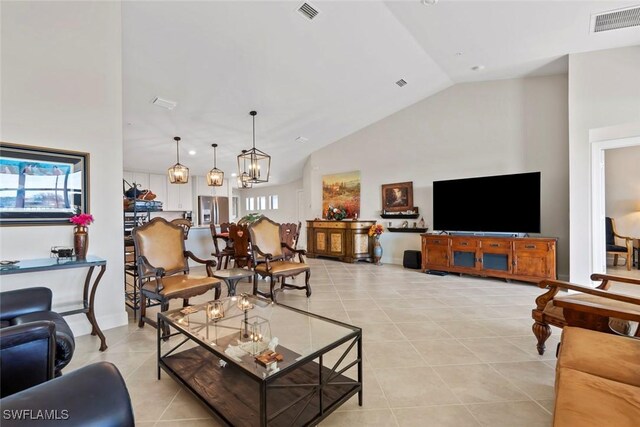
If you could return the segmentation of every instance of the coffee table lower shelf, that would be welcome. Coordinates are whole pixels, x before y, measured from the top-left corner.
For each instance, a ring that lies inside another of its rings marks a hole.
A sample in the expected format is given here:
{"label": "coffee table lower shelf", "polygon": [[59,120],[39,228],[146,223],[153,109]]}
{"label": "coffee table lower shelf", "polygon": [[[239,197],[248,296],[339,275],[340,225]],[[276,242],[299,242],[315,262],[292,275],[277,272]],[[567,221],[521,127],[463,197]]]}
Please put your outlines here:
{"label": "coffee table lower shelf", "polygon": [[[173,378],[182,384],[199,399],[217,416],[230,425],[237,426],[296,426],[316,424],[361,390],[362,384],[344,375],[336,375],[328,382],[331,369],[323,366],[321,371],[318,363],[311,361],[272,380],[267,379],[262,381],[248,375],[240,368],[229,364],[223,368],[219,366],[219,357],[202,347],[195,347],[181,352],[162,357],[159,361],[159,366]],[[266,403],[266,414],[261,414],[261,399]]]}

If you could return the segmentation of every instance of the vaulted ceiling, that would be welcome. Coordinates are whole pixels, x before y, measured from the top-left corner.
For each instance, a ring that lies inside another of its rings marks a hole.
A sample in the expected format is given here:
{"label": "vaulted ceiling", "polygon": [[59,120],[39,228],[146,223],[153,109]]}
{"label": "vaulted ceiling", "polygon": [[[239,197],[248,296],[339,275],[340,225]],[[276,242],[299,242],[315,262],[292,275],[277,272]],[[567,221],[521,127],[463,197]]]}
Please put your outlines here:
{"label": "vaulted ceiling", "polygon": [[[213,167],[212,143],[218,143],[218,167],[229,176],[237,170],[236,157],[240,150],[251,148],[251,110],[256,110],[256,146],[273,156],[271,184],[286,183],[301,177],[303,164],[310,153],[456,83],[562,73],[567,71],[567,54],[640,44],[640,27],[597,33],[590,32],[590,17],[594,13],[632,6],[639,1],[521,1],[442,1],[430,6],[416,1],[308,2],[320,12],[312,21],[297,12],[302,2],[223,1],[205,2],[122,2],[124,130],[124,169],[162,173],[176,161],[174,136],[181,136],[181,160],[195,175],[203,175]],[[156,96],[178,103],[172,111],[151,103]],[[395,83],[402,78],[408,83],[402,88]],[[296,142],[297,137],[307,138],[307,142]]]}

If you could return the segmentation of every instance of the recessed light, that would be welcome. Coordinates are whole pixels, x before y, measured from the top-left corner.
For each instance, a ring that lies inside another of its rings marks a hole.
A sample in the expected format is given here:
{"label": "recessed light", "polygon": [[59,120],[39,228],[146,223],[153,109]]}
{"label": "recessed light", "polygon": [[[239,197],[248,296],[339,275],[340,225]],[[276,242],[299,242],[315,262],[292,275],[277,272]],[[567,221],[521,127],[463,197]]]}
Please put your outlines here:
{"label": "recessed light", "polygon": [[233,177],[237,177],[237,172],[236,174],[235,172],[230,175]]}
{"label": "recessed light", "polygon": [[480,71],[485,69],[485,66],[483,65],[476,65],[471,68],[471,70],[476,71]]}
{"label": "recessed light", "polygon": [[195,150],[192,150],[188,151],[188,154],[194,156],[192,155],[196,155],[196,151]]}
{"label": "recessed light", "polygon": [[426,6],[429,6],[434,5],[439,1],[437,0],[421,0],[421,3]]}

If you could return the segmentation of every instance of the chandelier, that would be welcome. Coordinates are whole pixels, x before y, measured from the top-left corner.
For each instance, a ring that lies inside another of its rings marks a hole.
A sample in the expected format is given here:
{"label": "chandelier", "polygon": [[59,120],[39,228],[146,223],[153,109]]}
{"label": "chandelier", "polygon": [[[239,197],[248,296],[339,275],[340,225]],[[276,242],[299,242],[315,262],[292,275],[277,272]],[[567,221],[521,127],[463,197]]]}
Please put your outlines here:
{"label": "chandelier", "polygon": [[271,156],[267,154],[255,147],[255,117],[257,114],[256,110],[249,113],[253,119],[253,147],[248,150],[243,150],[241,154],[238,157],[238,174],[242,182],[247,182],[253,184],[269,182]]}
{"label": "chandelier", "polygon": [[[246,189],[251,188],[252,188],[253,184],[249,181],[249,177],[248,173],[244,172],[242,172],[238,177],[238,188]],[[243,170],[246,170],[246,157],[243,157],[242,162],[243,160]],[[247,152],[247,150],[242,150],[242,154],[238,157],[240,158],[241,156],[245,156]]]}
{"label": "chandelier", "polygon": [[170,183],[175,184],[184,184],[188,183],[189,175],[189,169],[183,165],[179,161],[179,142],[181,138],[176,136],[174,139],[176,142],[176,147],[177,163],[168,169],[168,174]]}
{"label": "chandelier", "polygon": [[214,168],[210,170],[206,176],[208,186],[223,186],[224,172],[218,169],[216,165],[217,160],[216,157],[216,149],[219,144],[212,144],[214,151]]}

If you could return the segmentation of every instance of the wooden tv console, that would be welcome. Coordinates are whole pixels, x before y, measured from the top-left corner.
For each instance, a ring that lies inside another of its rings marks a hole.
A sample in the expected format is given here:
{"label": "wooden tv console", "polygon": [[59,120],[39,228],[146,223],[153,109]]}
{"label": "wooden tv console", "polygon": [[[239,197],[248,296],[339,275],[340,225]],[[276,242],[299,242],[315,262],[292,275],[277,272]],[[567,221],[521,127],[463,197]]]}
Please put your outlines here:
{"label": "wooden tv console", "polygon": [[518,280],[532,282],[538,282],[544,279],[556,279],[556,252],[557,238],[530,238],[482,236],[459,236],[428,234],[422,234],[422,271],[433,270]]}

